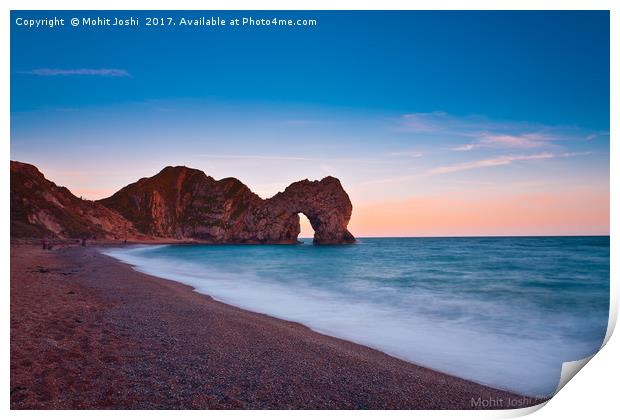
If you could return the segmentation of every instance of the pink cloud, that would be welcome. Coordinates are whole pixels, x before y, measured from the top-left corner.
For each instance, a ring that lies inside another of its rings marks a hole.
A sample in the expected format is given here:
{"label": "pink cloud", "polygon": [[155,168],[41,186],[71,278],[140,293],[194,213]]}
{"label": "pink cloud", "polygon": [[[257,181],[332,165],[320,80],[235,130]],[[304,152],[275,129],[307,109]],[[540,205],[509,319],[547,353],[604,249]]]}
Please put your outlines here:
{"label": "pink cloud", "polygon": [[[589,141],[594,139],[599,135],[608,135],[608,133],[596,133],[588,132],[578,127],[544,125],[525,121],[495,121],[479,115],[456,116],[440,111],[402,114],[395,122],[397,131],[415,134],[422,134],[429,137],[437,137],[437,141],[445,141],[450,138],[450,150],[462,152],[483,149],[505,149],[509,150],[528,149],[534,149],[549,150],[549,147],[559,147],[560,143]],[[458,138],[463,143],[454,145]]]}
{"label": "pink cloud", "polygon": [[469,151],[474,149],[478,147],[476,144],[463,144],[465,145],[458,146],[452,149],[452,150],[457,151]]}
{"label": "pink cloud", "polygon": [[457,172],[480,168],[489,167],[509,165],[513,162],[518,161],[524,161],[541,160],[557,158],[563,158],[590,155],[592,153],[588,151],[586,152],[569,152],[558,154],[548,152],[526,155],[507,155],[473,161],[452,165],[439,167],[431,170],[429,174],[433,175]]}
{"label": "pink cloud", "polygon": [[491,147],[502,147],[525,148],[537,147],[548,144],[553,138],[543,134],[535,133],[528,133],[530,134],[516,135],[508,135],[504,134],[494,135],[488,134],[483,136],[480,140],[481,144],[490,146]]}
{"label": "pink cloud", "polygon": [[458,151],[468,151],[480,148],[505,148],[509,149],[530,148],[536,148],[550,145],[554,138],[548,135],[537,133],[529,133],[517,135],[505,134],[493,134],[485,133],[479,137],[478,141],[476,142],[455,147],[451,150]]}
{"label": "pink cloud", "polygon": [[385,156],[394,157],[395,157],[418,158],[423,156],[423,153],[416,151],[401,151],[397,152],[390,152],[385,154]]}
{"label": "pink cloud", "polygon": [[556,157],[556,155],[549,153],[538,153],[540,154],[524,155],[502,156],[457,164],[453,165],[439,167],[430,171],[430,174],[441,174],[457,172],[479,168],[508,165],[515,161],[522,161],[535,160],[550,159]]}

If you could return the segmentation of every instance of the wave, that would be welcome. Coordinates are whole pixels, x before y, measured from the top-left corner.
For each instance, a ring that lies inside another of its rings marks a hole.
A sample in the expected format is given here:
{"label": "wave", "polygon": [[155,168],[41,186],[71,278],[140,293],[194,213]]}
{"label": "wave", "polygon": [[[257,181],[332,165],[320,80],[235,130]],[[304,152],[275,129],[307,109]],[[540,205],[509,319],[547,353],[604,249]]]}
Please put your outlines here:
{"label": "wave", "polygon": [[[483,384],[532,396],[550,395],[558,385],[562,361],[574,360],[592,353],[599,334],[596,330],[589,340],[563,333],[563,328],[570,328],[577,318],[547,313],[549,326],[541,325],[541,313],[524,300],[522,308],[505,306],[504,296],[518,295],[519,287],[507,285],[491,292],[488,296],[497,296],[494,301],[459,292],[448,292],[446,286],[413,285],[399,274],[398,282],[389,281],[388,263],[371,279],[354,274],[349,276],[329,275],[331,259],[344,263],[337,250],[316,250],[312,247],[285,247],[269,251],[242,247],[166,246],[107,249],[104,253],[132,265],[137,271],[183,283],[220,301],[245,309],[304,324],[318,332],[366,345],[407,361]],[[315,271],[306,267],[304,260],[315,261],[317,251],[318,259],[329,268]],[[583,329],[591,328],[599,321],[585,316]],[[384,276],[383,281],[376,281],[376,276]]]}

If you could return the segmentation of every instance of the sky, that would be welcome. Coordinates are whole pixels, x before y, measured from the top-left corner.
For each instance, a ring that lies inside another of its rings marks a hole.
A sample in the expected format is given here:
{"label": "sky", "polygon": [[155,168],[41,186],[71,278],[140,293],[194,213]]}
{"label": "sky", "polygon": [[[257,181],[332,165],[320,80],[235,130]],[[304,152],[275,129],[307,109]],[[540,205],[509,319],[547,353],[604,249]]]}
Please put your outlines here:
{"label": "sky", "polygon": [[[492,12],[11,12],[11,158],[36,165],[50,179],[87,199],[103,198],[141,177],[154,175],[167,165],[185,165],[199,169],[216,178],[236,177],[265,199],[297,180],[337,176],[352,199],[354,213],[349,228],[355,236],[573,235],[609,233],[609,13],[604,11]],[[202,17],[316,19],[316,26],[144,26],[147,16],[171,17],[173,22]],[[140,26],[70,26],[71,17],[139,18]],[[32,28],[17,24],[17,19],[41,19],[54,16],[65,19],[65,26]],[[302,222],[302,236],[312,236],[308,222]]]}

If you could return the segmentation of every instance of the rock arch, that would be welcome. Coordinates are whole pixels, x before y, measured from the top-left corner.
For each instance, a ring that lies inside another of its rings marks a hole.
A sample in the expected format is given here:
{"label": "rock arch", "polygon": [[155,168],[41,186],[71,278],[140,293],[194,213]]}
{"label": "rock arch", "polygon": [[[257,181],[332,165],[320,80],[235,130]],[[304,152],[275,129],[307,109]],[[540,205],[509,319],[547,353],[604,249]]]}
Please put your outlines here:
{"label": "rock arch", "polygon": [[[285,220],[292,219],[296,225],[296,231],[295,240],[299,232],[299,213],[303,213],[308,219],[314,231],[314,244],[331,244],[352,243],[356,240],[347,228],[352,212],[352,205],[348,195],[343,188],[339,180],[330,176],[318,181],[305,180],[296,182],[287,187],[284,192],[277,194],[270,199],[266,200],[265,205],[271,217],[276,218],[280,217]],[[286,228],[285,232],[290,232],[291,228]]]}

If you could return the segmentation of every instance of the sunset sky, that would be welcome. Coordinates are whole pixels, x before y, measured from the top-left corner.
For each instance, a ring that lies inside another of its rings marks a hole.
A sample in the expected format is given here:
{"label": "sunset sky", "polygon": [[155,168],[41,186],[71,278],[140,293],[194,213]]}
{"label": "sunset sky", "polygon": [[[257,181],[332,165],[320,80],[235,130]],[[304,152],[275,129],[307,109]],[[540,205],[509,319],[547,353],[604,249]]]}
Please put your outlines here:
{"label": "sunset sky", "polygon": [[[153,175],[167,165],[188,165],[217,178],[235,176],[266,199],[296,180],[337,176],[349,194],[354,208],[350,229],[355,236],[549,235],[609,233],[609,18],[608,12],[285,12],[192,12],[164,14],[175,17],[281,17],[317,19],[317,27],[181,27],[82,28],[65,27],[30,29],[15,25],[16,17],[45,18],[49,13],[12,12],[11,45],[11,158],[34,164],[51,180],[88,199],[103,198],[139,178]],[[151,16],[143,13],[105,12],[106,17]],[[68,19],[84,13],[55,13]],[[306,224],[301,236],[312,236]]]}

